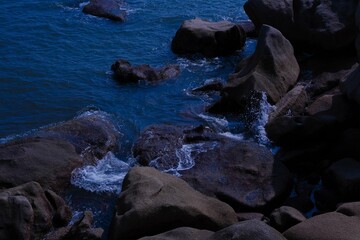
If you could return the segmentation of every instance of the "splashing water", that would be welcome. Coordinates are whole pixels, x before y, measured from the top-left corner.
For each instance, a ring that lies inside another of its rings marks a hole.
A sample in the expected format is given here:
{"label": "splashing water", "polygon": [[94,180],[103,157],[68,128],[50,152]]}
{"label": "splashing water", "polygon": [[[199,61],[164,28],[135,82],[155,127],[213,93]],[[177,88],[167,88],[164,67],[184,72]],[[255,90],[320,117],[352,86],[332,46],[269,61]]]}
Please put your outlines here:
{"label": "splashing water", "polygon": [[259,144],[267,146],[271,144],[271,142],[268,138],[266,133],[265,126],[267,124],[270,112],[274,109],[272,105],[268,103],[266,94],[263,92],[261,96],[259,107],[259,111],[257,114],[257,119],[252,125],[255,130],[255,138],[258,142]]}

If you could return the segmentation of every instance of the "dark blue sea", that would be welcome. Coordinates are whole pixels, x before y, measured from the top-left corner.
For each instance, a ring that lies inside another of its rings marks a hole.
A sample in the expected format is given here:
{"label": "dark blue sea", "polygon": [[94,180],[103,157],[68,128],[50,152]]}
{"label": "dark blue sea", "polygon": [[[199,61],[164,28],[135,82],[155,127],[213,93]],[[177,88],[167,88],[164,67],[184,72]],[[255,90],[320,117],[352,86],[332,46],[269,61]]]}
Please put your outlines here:
{"label": "dark blue sea", "polygon": [[[4,142],[50,124],[72,119],[80,114],[108,114],[114,119],[123,135],[120,143],[122,147],[118,153],[110,153],[99,166],[94,166],[79,170],[73,180],[74,186],[65,197],[74,210],[79,211],[90,209],[94,211],[97,226],[107,228],[112,211],[112,205],[124,174],[131,164],[131,146],[142,129],[151,124],[160,123],[183,124],[205,124],[225,134],[231,134],[235,137],[253,138],[258,141],[263,141],[261,122],[265,119],[260,119],[252,135],[247,133],[243,123],[235,117],[215,116],[205,113],[205,108],[215,101],[217,96],[192,94],[190,90],[212,80],[219,79],[225,82],[228,75],[233,72],[236,63],[253,52],[256,44],[255,40],[248,39],[245,48],[231,56],[210,59],[199,56],[178,56],[172,53],[170,47],[172,38],[183,21],[197,17],[214,21],[227,20],[235,22],[248,19],[243,9],[244,0],[237,1],[233,0],[215,2],[202,0],[127,0],[123,7],[127,14],[127,21],[122,23],[83,14],[82,9],[87,2],[76,0],[52,0],[48,1],[30,0],[0,1],[0,141]],[[180,64],[182,73],[176,78],[153,84],[142,82],[134,84],[121,84],[112,78],[111,64],[121,57],[135,64],[149,64],[155,68],[168,64]],[[112,170],[107,169],[108,165],[113,166]]]}

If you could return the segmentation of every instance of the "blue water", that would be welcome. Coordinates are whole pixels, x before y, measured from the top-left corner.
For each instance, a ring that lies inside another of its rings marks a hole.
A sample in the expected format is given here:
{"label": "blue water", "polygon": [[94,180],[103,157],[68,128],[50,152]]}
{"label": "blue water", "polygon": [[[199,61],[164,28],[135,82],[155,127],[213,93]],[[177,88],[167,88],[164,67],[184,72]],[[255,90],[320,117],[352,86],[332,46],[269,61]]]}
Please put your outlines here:
{"label": "blue water", "polygon": [[[199,17],[215,21],[223,20],[236,21],[248,19],[243,10],[244,0],[233,0],[214,2],[203,0],[128,0],[124,6],[128,14],[125,24],[83,14],[81,10],[86,2],[75,0],[18,0],[16,1],[0,1],[0,57],[0,138],[23,133],[50,124],[70,119],[88,109],[99,109],[112,115],[118,122],[120,129],[124,134],[120,158],[130,154],[132,143],[145,126],[156,123],[191,124],[212,123],[202,117],[205,107],[213,102],[214,98],[207,96],[190,94],[190,90],[201,85],[207,80],[220,78],[224,82],[239,60],[254,52],[255,40],[248,40],[244,50],[228,57],[209,59],[198,56],[187,58],[177,56],[172,53],[170,48],[171,40],[183,20]],[[134,64],[149,64],[154,67],[176,63],[181,65],[182,72],[179,77],[154,84],[120,84],[111,77],[110,65],[120,57]],[[97,225],[106,227],[108,220]],[[68,202],[77,202],[69,195]],[[234,122],[234,127],[242,124]],[[232,120],[228,120],[231,128]]]}

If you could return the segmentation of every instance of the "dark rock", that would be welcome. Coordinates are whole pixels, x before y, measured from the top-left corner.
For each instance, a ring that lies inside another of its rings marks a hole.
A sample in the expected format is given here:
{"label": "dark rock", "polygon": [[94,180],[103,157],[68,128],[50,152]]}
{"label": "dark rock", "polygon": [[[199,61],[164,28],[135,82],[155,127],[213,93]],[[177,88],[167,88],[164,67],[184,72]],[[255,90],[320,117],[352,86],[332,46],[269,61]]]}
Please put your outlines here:
{"label": "dark rock", "polygon": [[324,178],[324,183],[335,188],[342,198],[353,200],[358,200],[360,197],[360,192],[358,191],[360,188],[360,161],[352,159],[343,159],[332,164],[330,168],[326,172]]}
{"label": "dark rock", "polygon": [[358,61],[360,64],[360,3],[358,3],[357,8],[355,15],[355,22],[357,27],[357,31],[356,44],[355,44],[357,51]]}
{"label": "dark rock", "polygon": [[360,138],[360,129],[358,128],[351,128],[350,126],[350,128],[341,133],[337,140],[338,140],[334,146],[331,151],[332,155],[338,159],[347,158],[351,158],[360,159],[360,150],[359,146]]}
{"label": "dark rock", "polygon": [[184,21],[180,28],[173,39],[171,47],[173,52],[177,54],[188,54],[201,53],[207,57],[213,57],[221,55],[228,55],[243,48],[246,38],[245,30],[239,25],[225,21],[217,22],[211,22],[195,18],[197,19],[188,20]]}
{"label": "dark rock", "polygon": [[193,93],[200,92],[211,92],[213,91],[218,92],[222,90],[223,89],[223,85],[222,82],[216,80],[209,83],[207,83],[203,86],[196,88],[192,90]]}
{"label": "dark rock", "polygon": [[118,145],[118,139],[120,135],[109,115],[101,112],[87,112],[71,120],[45,129],[36,135],[48,138],[54,138],[64,140],[75,146],[76,152],[80,155],[86,164],[93,164],[97,162],[97,160],[102,158],[110,151],[115,150]]}
{"label": "dark rock", "polygon": [[55,211],[55,213],[53,217],[53,226],[56,227],[63,227],[68,225],[72,218],[72,213],[71,209],[67,206],[64,200],[54,192],[50,190],[45,190],[45,193],[46,197],[52,206]]}
{"label": "dark rock", "polygon": [[55,190],[62,190],[70,184],[71,173],[73,169],[80,167],[84,162],[76,152],[74,146],[67,142],[60,140],[56,140],[40,138],[26,138],[17,141],[0,145],[0,187],[12,187],[32,181],[36,181],[46,188],[50,187]]}
{"label": "dark rock", "polygon": [[355,38],[356,31],[355,29],[354,18],[357,0],[343,1],[329,0],[331,1],[321,0],[320,1],[312,0],[308,1],[304,0],[248,0],[244,6],[246,13],[258,28],[263,24],[268,24],[280,30],[286,38],[293,42],[300,44],[302,46],[306,45],[327,50],[333,50],[345,47],[352,46]]}
{"label": "dark rock", "polygon": [[341,213],[347,216],[355,216],[360,217],[360,202],[350,202],[342,204],[336,209],[336,213],[337,212]]}
{"label": "dark rock", "polygon": [[122,1],[114,0],[90,0],[90,3],[86,5],[83,9],[84,13],[96,16],[110,19],[116,21],[125,21],[126,13],[126,12],[120,9],[121,6],[123,2]]}
{"label": "dark rock", "polygon": [[358,67],[354,70],[353,70],[351,74],[349,74],[345,81],[341,83],[341,86],[340,86],[343,93],[347,95],[349,98],[354,100],[355,101],[359,104],[360,104],[360,66],[356,66]]}
{"label": "dark rock", "polygon": [[263,147],[251,142],[236,140],[211,132],[207,129],[164,125],[154,125],[144,130],[134,146],[134,154],[142,165],[149,165],[164,171],[174,171],[188,169],[181,172],[181,177],[197,190],[210,196],[215,197],[229,204],[238,211],[262,211],[285,198],[292,183],[292,177],[286,168],[279,162],[274,159],[270,151]]}
{"label": "dark rock", "polygon": [[296,209],[288,206],[283,206],[281,207],[276,209],[271,213],[269,217],[271,226],[281,232],[285,231],[291,227],[305,220],[306,220],[305,216],[300,212]]}
{"label": "dark rock", "polygon": [[[41,239],[53,226],[52,222],[54,214],[58,209],[54,208],[53,207],[46,196],[41,186],[35,182],[31,182],[12,188],[0,191],[0,210],[1,214],[0,221],[0,239]],[[59,196],[53,196],[59,199]]]}
{"label": "dark rock", "polygon": [[231,75],[228,82],[224,87],[222,94],[223,96],[220,102],[214,105],[209,111],[212,112],[221,112],[225,110],[231,110],[235,112],[241,111],[251,100],[254,96],[257,97],[264,91],[268,101],[273,104],[279,101],[296,82],[299,74],[299,66],[295,57],[292,46],[289,41],[285,39],[279,31],[265,24],[261,29],[255,53],[241,63],[242,67],[240,71]]}
{"label": "dark rock", "polygon": [[174,176],[164,173],[158,171],[153,168],[143,167],[135,167],[129,171],[125,178],[123,184],[122,192],[119,196],[109,233],[110,239],[136,239],[141,237],[155,235],[176,228],[184,226],[215,231],[228,226],[237,221],[235,213],[231,207],[213,198],[208,197],[194,190],[184,181]]}
{"label": "dark rock", "polygon": [[245,32],[247,37],[252,38],[257,38],[259,34],[253,22],[248,20],[246,21],[241,21],[236,24],[239,25],[243,28]]}
{"label": "dark rock", "polygon": [[255,220],[250,220],[248,221],[244,221],[223,229],[215,233],[206,240],[226,240],[228,239],[235,240],[249,239],[254,240],[287,240],[279,232],[269,226],[265,223],[261,221]]}
{"label": "dark rock", "polygon": [[343,240],[355,240],[360,239],[360,230],[359,226],[360,222],[360,218],[356,217],[350,217],[337,212],[332,212],[330,213],[322,214],[311,218],[304,221],[294,226],[283,233],[287,240],[311,240],[309,239],[324,240],[334,239]]}
{"label": "dark rock", "polygon": [[265,216],[261,213],[251,212],[239,212],[241,213],[237,213],[238,220],[239,222],[243,221],[252,220],[257,220],[261,221],[264,220]]}
{"label": "dark rock", "polygon": [[304,213],[308,212],[314,208],[314,204],[310,197],[310,196],[303,195],[299,195],[299,196],[292,197],[288,199],[284,202],[284,205],[292,207]]}
{"label": "dark rock", "polygon": [[209,238],[213,233],[212,231],[195,229],[196,228],[184,227],[180,227],[182,228],[177,228],[173,230],[153,236],[145,237],[138,239],[141,240],[205,240]]}
{"label": "dark rock", "polygon": [[156,69],[152,68],[146,64],[136,66],[132,66],[128,61],[121,59],[115,62],[111,67],[111,69],[114,73],[114,77],[121,82],[136,82],[140,80],[146,80],[152,82],[176,77],[180,73],[180,69],[179,65],[168,65],[164,67]]}

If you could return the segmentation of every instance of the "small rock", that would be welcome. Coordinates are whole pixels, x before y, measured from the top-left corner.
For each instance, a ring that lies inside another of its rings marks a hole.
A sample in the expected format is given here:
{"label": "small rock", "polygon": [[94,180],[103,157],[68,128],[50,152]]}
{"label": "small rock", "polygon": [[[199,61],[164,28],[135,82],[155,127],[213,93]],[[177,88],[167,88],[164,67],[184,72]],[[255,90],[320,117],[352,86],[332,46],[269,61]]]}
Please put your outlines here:
{"label": "small rock", "polygon": [[342,213],[343,214],[347,216],[355,216],[360,217],[360,202],[347,202],[349,203],[344,203],[337,207],[336,212]]}
{"label": "small rock", "polygon": [[90,0],[90,3],[86,5],[83,9],[84,13],[96,16],[110,19],[116,21],[125,21],[126,12],[120,9],[121,5],[123,2],[122,1],[114,0]]}
{"label": "small rock", "polygon": [[271,213],[269,217],[271,226],[281,232],[285,231],[291,227],[305,220],[306,220],[305,216],[300,212],[296,209],[289,206],[283,206],[281,207],[276,209]]}

